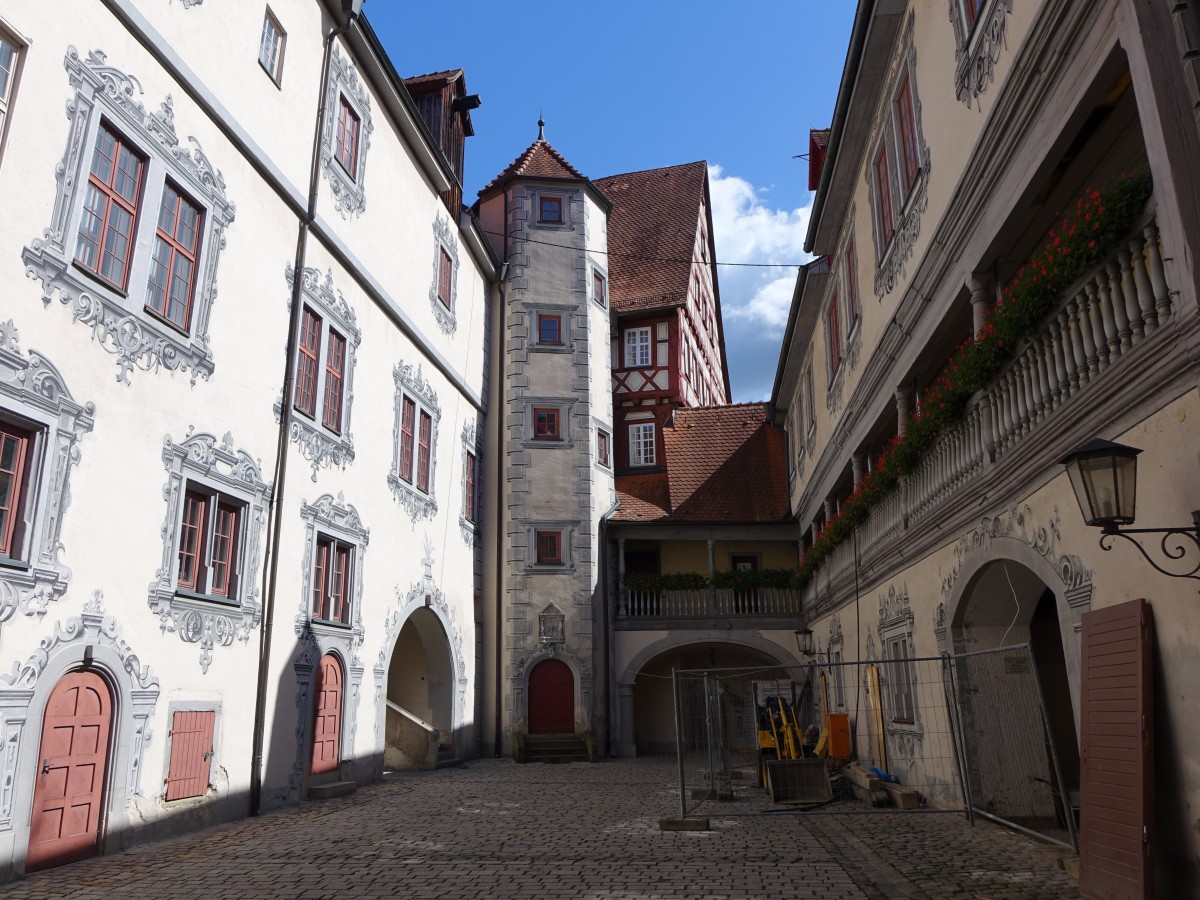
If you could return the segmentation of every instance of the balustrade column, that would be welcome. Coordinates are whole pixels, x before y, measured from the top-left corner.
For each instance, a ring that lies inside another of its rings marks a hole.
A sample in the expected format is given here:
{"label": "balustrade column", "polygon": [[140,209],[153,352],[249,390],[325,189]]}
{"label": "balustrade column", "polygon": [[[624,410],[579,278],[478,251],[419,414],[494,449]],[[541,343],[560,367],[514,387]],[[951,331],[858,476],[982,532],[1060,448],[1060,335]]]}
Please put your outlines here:
{"label": "balustrade column", "polygon": [[1076,296],[1075,301],[1077,307],[1078,315],[1085,365],[1089,379],[1098,372],[1098,365],[1097,350],[1093,336],[1091,317],[1089,311],[1091,296],[1086,291]]}
{"label": "balustrade column", "polygon": [[1031,346],[1035,378],[1037,401],[1037,412],[1039,420],[1045,417],[1049,412],[1052,402],[1051,390],[1048,372],[1044,337],[1039,335],[1034,340]]}
{"label": "balustrade column", "polygon": [[1071,377],[1073,392],[1077,391],[1080,385],[1087,384],[1087,358],[1083,343],[1078,304],[1074,297],[1067,304],[1066,309],[1068,316],[1070,347],[1074,359]]}
{"label": "balustrade column", "polygon": [[[1091,326],[1092,340],[1095,350],[1095,365],[1093,372],[1099,371],[1107,367],[1108,361],[1108,348],[1102,320],[1101,303],[1099,296],[1098,287],[1095,280],[1091,280],[1085,286],[1087,301],[1088,318]],[[1091,365],[1091,356],[1088,363]]]}
{"label": "balustrade column", "polygon": [[1106,268],[1102,268],[1097,274],[1096,281],[1098,288],[1102,321],[1104,334],[1107,345],[1107,357],[1110,362],[1119,354],[1120,338],[1113,307],[1113,301],[1110,285],[1110,278]]}
{"label": "balustrade column", "polygon": [[1130,247],[1133,263],[1133,271],[1139,306],[1143,324],[1143,333],[1151,333],[1158,325],[1154,292],[1147,272],[1148,262],[1145,251],[1145,241],[1141,235],[1134,237],[1130,242]]}
{"label": "balustrade column", "polygon": [[1131,334],[1131,343],[1138,344],[1144,335],[1144,325],[1142,321],[1133,272],[1132,257],[1128,249],[1123,248],[1117,253],[1120,266],[1122,292],[1125,302],[1125,309],[1129,322]]}
{"label": "balustrade column", "polygon": [[1132,333],[1124,293],[1119,264],[1115,262],[1111,262],[1105,265],[1105,271],[1108,276],[1114,322],[1118,332],[1119,347],[1123,350],[1128,349],[1132,344]]}
{"label": "balustrade column", "polygon": [[1166,324],[1170,311],[1170,293],[1166,282],[1160,237],[1160,233],[1155,222],[1150,222],[1143,231],[1146,241],[1146,254],[1156,305],[1156,325],[1161,326]]}

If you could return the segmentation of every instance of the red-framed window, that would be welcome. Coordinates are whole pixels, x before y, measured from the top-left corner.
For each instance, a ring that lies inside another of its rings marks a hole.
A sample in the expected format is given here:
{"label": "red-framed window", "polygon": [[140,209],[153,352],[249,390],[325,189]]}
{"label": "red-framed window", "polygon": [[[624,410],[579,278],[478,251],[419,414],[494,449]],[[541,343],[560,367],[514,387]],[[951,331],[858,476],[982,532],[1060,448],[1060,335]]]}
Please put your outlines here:
{"label": "red-framed window", "polygon": [[894,227],[889,163],[886,145],[880,147],[873,166],[876,198],[876,214],[881,246],[886,246],[891,237]]}
{"label": "red-framed window", "polygon": [[316,552],[314,563],[312,600],[312,615],[314,619],[345,625],[350,623],[350,613],[354,546],[326,535],[317,535]]}
{"label": "red-framed window", "polygon": [[837,295],[835,294],[831,300],[826,315],[826,327],[827,347],[829,363],[829,370],[831,375],[837,371],[841,360],[841,343],[840,326]]}
{"label": "red-framed window", "polygon": [[145,168],[145,158],[123,138],[102,123],[95,145],[89,172],[83,213],[77,238],[75,261],[121,290],[126,290],[133,239]]}
{"label": "red-framed window", "polygon": [[471,523],[476,522],[476,469],[477,461],[474,453],[469,452],[465,453],[464,474],[464,518]]}
{"label": "red-framed window", "polygon": [[413,452],[416,418],[416,405],[414,400],[406,396],[402,398],[400,459],[399,464],[399,474],[402,479],[411,483],[413,476]]}
{"label": "red-framed window", "polygon": [[156,232],[155,247],[147,289],[146,309],[185,331],[189,328],[202,223],[202,214],[197,206],[184,196],[169,180],[164,186]]}
{"label": "red-framed window", "polygon": [[453,260],[447,251],[443,248],[439,248],[438,300],[448,309],[451,307],[452,297],[453,267]]}
{"label": "red-framed window", "polygon": [[553,224],[561,224],[563,220],[562,198],[557,196],[541,196],[539,199],[539,222]]}
{"label": "red-framed window", "polygon": [[417,478],[416,485],[420,491],[428,492],[429,488],[431,452],[432,417],[422,409],[419,416],[417,472]]}
{"label": "red-framed window", "polygon": [[173,713],[169,735],[171,743],[169,766],[166,782],[166,801],[204,796],[210,784],[211,762],[213,755],[216,711],[177,711]]}
{"label": "red-framed window", "polygon": [[328,343],[326,356],[324,402],[322,422],[325,427],[334,432],[340,434],[341,430],[344,376],[345,372],[346,339],[334,329],[330,328],[328,334]]}
{"label": "red-framed window", "polygon": [[538,343],[562,345],[562,316],[554,314],[538,314]]}
{"label": "red-framed window", "polygon": [[238,550],[244,504],[218,494],[190,488],[185,491],[179,531],[177,587],[213,596],[234,599],[238,592],[239,556]]}
{"label": "red-framed window", "polygon": [[322,319],[309,307],[305,306],[302,315],[295,380],[294,403],[295,408],[311,417],[315,416],[319,356],[322,328]]}
{"label": "red-framed window", "polygon": [[607,302],[607,292],[606,277],[597,271],[593,271],[593,299],[602,306],[606,306]]}
{"label": "red-framed window", "polygon": [[18,526],[24,514],[23,508],[27,491],[28,461],[31,438],[29,433],[0,421],[0,555],[13,558],[19,549],[20,533]]}
{"label": "red-framed window", "polygon": [[604,466],[611,466],[611,439],[609,434],[602,430],[597,430],[597,459],[599,463]]}
{"label": "red-framed window", "polygon": [[902,167],[903,185],[905,195],[911,189],[920,169],[920,161],[913,104],[909,77],[906,74],[896,95],[895,109]]}
{"label": "red-framed window", "polygon": [[852,239],[847,245],[844,254],[844,261],[846,277],[845,283],[848,317],[848,322],[852,324],[861,316],[861,308],[859,298],[857,278],[857,263],[855,246]]}
{"label": "red-framed window", "polygon": [[562,565],[562,531],[536,530],[536,563],[543,565]]}
{"label": "red-framed window", "polygon": [[339,96],[339,103],[335,134],[335,158],[350,177],[356,179],[356,173],[360,128],[360,119],[344,96]]}
{"label": "red-framed window", "polygon": [[535,440],[561,440],[560,424],[561,420],[561,410],[554,408],[534,408],[533,412],[534,418],[534,431],[533,436]]}

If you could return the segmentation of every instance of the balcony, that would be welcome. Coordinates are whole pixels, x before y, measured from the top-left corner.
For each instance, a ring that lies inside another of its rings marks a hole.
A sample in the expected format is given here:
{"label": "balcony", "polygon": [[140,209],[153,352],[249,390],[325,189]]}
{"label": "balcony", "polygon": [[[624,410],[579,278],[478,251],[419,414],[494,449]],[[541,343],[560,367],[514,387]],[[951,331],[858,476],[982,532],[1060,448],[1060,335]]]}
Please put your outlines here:
{"label": "balcony", "polygon": [[760,587],[747,589],[645,590],[621,589],[617,617],[622,620],[708,620],[712,619],[733,620],[759,620],[786,617],[796,618],[801,612],[801,591],[797,589],[771,588]]}
{"label": "balcony", "polygon": [[[856,534],[860,575],[922,551],[974,517],[979,507],[1025,484],[1031,472],[1046,471],[1061,455],[1112,420],[1113,411],[1162,386],[1164,359],[1171,341],[1172,293],[1166,281],[1156,217],[1148,212],[1108,258],[1065,292],[1060,302],[985,389],[973,396],[960,420],[940,435],[914,470],[872,508]],[[828,587],[852,576],[855,563],[855,541],[847,540],[832,550],[817,570],[815,582],[823,607],[842,591],[830,591]]]}

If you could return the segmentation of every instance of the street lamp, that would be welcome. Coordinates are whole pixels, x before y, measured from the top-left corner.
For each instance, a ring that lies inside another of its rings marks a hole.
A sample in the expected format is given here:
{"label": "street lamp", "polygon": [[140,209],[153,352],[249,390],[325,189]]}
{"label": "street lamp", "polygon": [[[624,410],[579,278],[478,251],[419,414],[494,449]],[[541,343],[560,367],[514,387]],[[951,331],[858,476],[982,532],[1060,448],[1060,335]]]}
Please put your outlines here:
{"label": "street lamp", "polygon": [[[1166,575],[1200,580],[1200,510],[1193,511],[1193,525],[1162,528],[1121,528],[1135,522],[1136,481],[1137,457],[1143,450],[1100,439],[1093,439],[1060,462],[1066,467],[1085,523],[1103,529],[1099,542],[1103,550],[1111,550],[1113,537],[1121,537],[1133,544],[1154,569]],[[1140,541],[1131,535],[1160,534],[1160,552],[1168,561],[1182,561],[1183,566],[1192,565],[1188,571],[1169,571],[1154,561]],[[1196,560],[1193,565],[1186,559],[1195,552]]]}
{"label": "street lamp", "polygon": [[793,631],[797,646],[800,655],[805,657],[812,658],[813,638],[813,633],[811,629],[807,627]]}

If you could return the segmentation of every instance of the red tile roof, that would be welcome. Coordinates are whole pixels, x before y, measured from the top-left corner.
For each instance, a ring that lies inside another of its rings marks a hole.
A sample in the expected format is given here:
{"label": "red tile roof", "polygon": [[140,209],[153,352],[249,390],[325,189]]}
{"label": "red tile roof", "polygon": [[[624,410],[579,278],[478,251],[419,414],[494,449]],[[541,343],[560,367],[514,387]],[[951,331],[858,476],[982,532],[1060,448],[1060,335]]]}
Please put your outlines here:
{"label": "red tile roof", "polygon": [[544,138],[539,138],[519,156],[501,173],[478,193],[481,199],[512,179],[523,177],[575,179],[587,181],[585,177],[577,170],[554,148]]}
{"label": "red tile roof", "polygon": [[691,273],[691,266],[701,206],[705,198],[706,161],[699,161],[670,167],[616,175],[596,180],[596,184],[613,203],[608,225],[609,269],[610,306],[619,313],[640,311],[685,303]]}
{"label": "red tile roof", "polygon": [[786,444],[783,431],[768,423],[766,403],[751,403],[717,407],[679,408],[674,413],[673,424],[663,429],[666,472],[643,475],[617,476],[616,484],[620,505],[612,518],[621,522],[718,522],[767,523],[785,521],[789,516]]}
{"label": "red tile roof", "polygon": [[435,84],[442,85],[453,82],[463,75],[463,68],[448,70],[406,77],[402,79],[405,85],[411,89],[417,87],[428,84]]}

